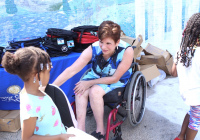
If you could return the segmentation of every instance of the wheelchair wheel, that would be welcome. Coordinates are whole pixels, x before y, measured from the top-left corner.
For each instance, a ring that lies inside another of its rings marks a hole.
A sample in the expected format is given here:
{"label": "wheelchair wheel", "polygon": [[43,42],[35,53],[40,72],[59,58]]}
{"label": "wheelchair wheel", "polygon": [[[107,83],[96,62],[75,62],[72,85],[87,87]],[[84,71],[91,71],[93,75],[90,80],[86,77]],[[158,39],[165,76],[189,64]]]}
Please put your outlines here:
{"label": "wheelchair wheel", "polygon": [[144,115],[145,110],[146,92],[146,82],[145,78],[141,72],[140,71],[136,71],[133,76],[131,80],[129,89],[128,90],[128,97],[126,106],[128,118],[129,118],[129,121],[132,126],[135,126],[140,123]]}

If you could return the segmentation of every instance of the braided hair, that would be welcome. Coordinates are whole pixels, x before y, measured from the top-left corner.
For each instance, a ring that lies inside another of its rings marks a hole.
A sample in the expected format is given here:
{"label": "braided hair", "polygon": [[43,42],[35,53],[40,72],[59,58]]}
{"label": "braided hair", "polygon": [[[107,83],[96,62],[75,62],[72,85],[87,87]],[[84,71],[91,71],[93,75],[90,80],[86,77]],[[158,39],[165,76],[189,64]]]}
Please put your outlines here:
{"label": "braided hair", "polygon": [[195,13],[197,14],[193,14],[188,21],[185,30],[184,28],[182,40],[180,46],[180,50],[181,51],[177,52],[177,61],[176,63],[177,65],[180,57],[180,63],[183,63],[183,66],[188,67],[192,64],[191,63],[192,58],[194,55],[196,47],[200,45],[199,41],[200,39],[200,13]]}

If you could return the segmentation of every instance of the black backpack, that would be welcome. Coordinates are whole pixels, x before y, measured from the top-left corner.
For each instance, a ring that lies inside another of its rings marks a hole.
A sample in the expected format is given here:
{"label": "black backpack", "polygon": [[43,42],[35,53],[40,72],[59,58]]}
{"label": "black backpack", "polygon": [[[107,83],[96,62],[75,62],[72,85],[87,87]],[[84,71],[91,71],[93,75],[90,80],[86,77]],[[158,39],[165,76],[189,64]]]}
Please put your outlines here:
{"label": "black backpack", "polygon": [[18,39],[14,39],[10,41],[8,41],[9,46],[7,46],[11,49],[16,49],[17,51],[17,49],[26,47],[31,46],[38,47],[44,50],[46,49],[42,46],[43,39],[40,37],[28,37],[26,38]]}
{"label": "black backpack", "polygon": [[44,40],[43,47],[44,45],[47,50],[47,51],[51,57],[60,56],[69,54],[74,46],[74,38],[78,37],[77,36],[77,34],[71,31],[62,29],[53,28],[49,28],[46,33],[46,37],[45,35]]}
{"label": "black backpack", "polygon": [[81,52],[93,43],[99,40],[97,36],[98,28],[100,26],[88,25],[85,25],[81,26],[75,27],[71,29],[72,31],[78,34],[78,36],[74,41],[75,46],[73,50],[76,52]]}

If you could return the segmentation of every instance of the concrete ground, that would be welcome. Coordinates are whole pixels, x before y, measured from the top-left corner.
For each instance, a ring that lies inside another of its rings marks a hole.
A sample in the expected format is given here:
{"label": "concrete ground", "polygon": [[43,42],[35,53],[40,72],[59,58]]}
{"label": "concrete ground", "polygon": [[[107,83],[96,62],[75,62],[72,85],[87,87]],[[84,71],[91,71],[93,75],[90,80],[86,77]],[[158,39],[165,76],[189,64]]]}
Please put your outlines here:
{"label": "concrete ground", "polygon": [[[129,123],[127,118],[122,125],[122,136],[123,140],[173,140],[178,134],[180,130],[183,118],[188,109],[188,107],[183,102],[179,94],[178,85],[178,78],[174,78],[169,75],[167,78],[159,82],[151,88],[149,86],[147,89],[147,93],[146,108],[144,117],[141,123],[137,126],[133,128]],[[0,140],[21,140],[21,131],[14,133],[4,132],[0,132]],[[95,121],[93,116],[87,116],[86,125],[86,130],[89,134],[94,131],[96,126]],[[105,107],[105,116],[104,114],[105,122],[105,127],[106,125],[107,118],[110,110],[108,107]],[[200,134],[197,134],[196,140],[200,140]]]}

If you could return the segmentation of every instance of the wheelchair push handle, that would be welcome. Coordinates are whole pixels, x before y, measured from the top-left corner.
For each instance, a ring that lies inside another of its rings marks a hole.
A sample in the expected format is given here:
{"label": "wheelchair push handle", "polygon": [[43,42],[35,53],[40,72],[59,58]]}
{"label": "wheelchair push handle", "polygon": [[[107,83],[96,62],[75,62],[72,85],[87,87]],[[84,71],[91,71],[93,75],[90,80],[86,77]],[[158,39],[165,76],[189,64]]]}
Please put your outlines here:
{"label": "wheelchair push handle", "polygon": [[133,69],[133,73],[137,71],[138,69],[138,63],[134,62],[134,59],[133,62],[130,67],[131,68]]}

